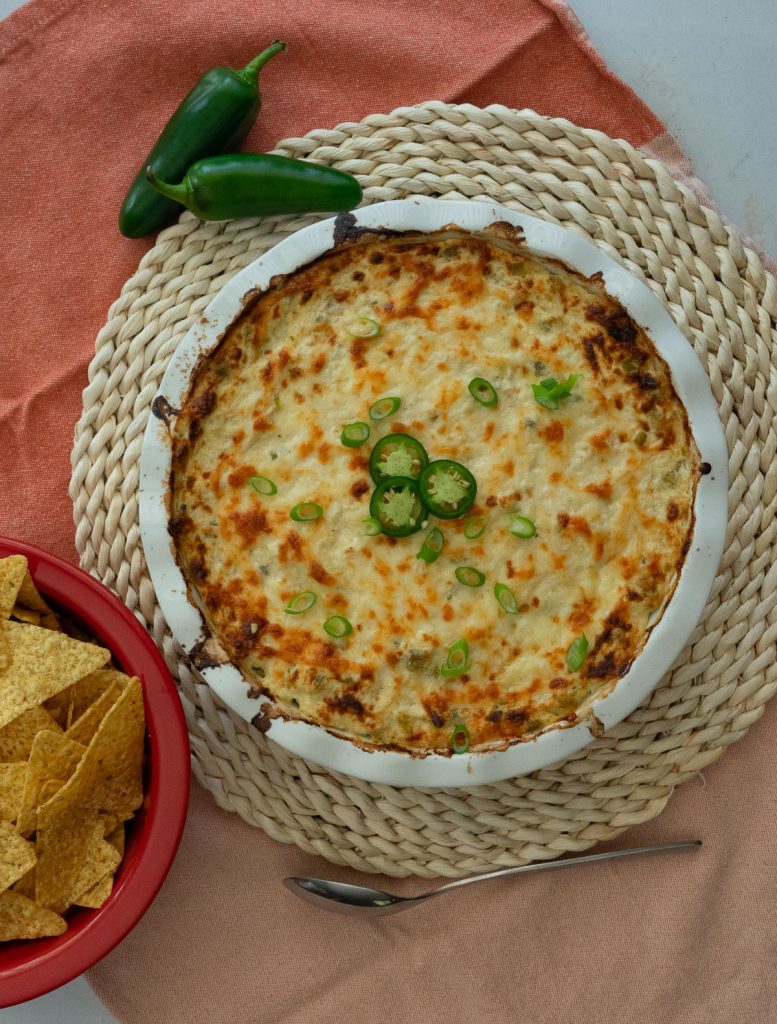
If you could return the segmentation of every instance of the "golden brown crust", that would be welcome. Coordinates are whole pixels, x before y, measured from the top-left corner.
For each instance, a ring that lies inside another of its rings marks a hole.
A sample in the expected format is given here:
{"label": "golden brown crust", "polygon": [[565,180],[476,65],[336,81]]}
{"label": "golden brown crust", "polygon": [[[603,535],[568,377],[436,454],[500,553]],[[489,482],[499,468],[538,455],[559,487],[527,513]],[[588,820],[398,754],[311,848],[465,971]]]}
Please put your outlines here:
{"label": "golden brown crust", "polygon": [[[465,720],[475,749],[529,738],[545,728],[573,723],[627,671],[672,593],[691,538],[698,456],[668,369],[648,338],[596,278],[584,279],[556,261],[543,261],[478,236],[441,234],[418,238],[370,239],[346,245],[274,285],[249,307],[199,369],[175,429],[170,528],[181,564],[215,635],[255,689],[276,701],[269,713],[307,718],[357,742],[418,752],[447,749],[453,724]],[[437,458],[453,458],[472,468],[479,485],[476,512],[490,517],[485,535],[467,541],[461,520],[430,521],[446,534],[445,552],[431,567],[415,559],[424,534],[401,539],[360,533],[372,489],[368,468],[369,446],[386,432],[410,432]],[[370,402],[387,393],[403,398],[398,415],[377,429],[363,448],[347,449],[338,442],[343,423],[365,419]],[[572,396],[553,411],[536,404],[531,385],[544,377],[570,374],[581,374]],[[454,681],[438,675],[449,645],[465,635],[473,655],[472,669]],[[466,393],[467,382],[477,375],[493,381],[501,398],[497,410],[481,409]],[[569,672],[564,656],[570,641],[585,631],[591,648],[580,672]],[[487,586],[473,591],[456,584],[452,570],[464,563],[486,572]],[[537,537],[521,541],[504,528],[511,512],[528,515],[537,523]],[[354,624],[353,637],[334,642],[322,630],[323,619],[336,612]],[[290,521],[289,508],[303,500],[321,503],[326,514],[313,524]],[[502,613],[492,593],[496,581],[510,585],[519,600],[519,615]],[[318,602],[308,614],[289,617],[284,604],[303,589],[315,591]],[[352,338],[347,325],[365,314],[381,322],[378,339]],[[278,495],[261,497],[246,482],[253,476],[271,477]]]}

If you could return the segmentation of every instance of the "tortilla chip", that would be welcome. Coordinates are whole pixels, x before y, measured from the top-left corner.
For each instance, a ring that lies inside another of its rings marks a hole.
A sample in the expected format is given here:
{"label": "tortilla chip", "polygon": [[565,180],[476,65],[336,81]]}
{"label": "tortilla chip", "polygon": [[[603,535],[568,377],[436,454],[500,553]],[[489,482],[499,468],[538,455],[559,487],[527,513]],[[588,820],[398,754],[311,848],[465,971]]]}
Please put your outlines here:
{"label": "tortilla chip", "polygon": [[44,614],[24,608],[17,604],[11,612],[11,618],[29,624],[38,625],[54,631],[59,631],[60,629],[58,620],[54,614]]}
{"label": "tortilla chip", "polygon": [[62,732],[59,726],[45,709],[41,707],[34,707],[25,712],[0,730],[0,762],[10,762],[26,760],[29,756],[35,736],[41,731],[45,730],[57,732]]}
{"label": "tortilla chip", "polygon": [[121,826],[127,821],[134,817],[134,812],[127,812],[120,814],[116,814],[105,812],[101,812],[100,817],[103,824],[105,837],[108,838]]}
{"label": "tortilla chip", "polygon": [[17,596],[27,573],[27,561],[25,557],[20,555],[13,555],[0,560],[0,619],[7,619],[17,601]]}
{"label": "tortilla chip", "polygon": [[[73,706],[72,702],[69,698],[61,699],[62,694],[57,694],[43,705],[45,709],[57,723],[61,730],[66,731],[72,723],[73,717],[72,710]],[[69,688],[63,693],[69,693],[71,688]]]}
{"label": "tortilla chip", "polygon": [[120,823],[120,819],[117,815],[105,812],[100,814],[100,819],[103,824],[104,834],[106,837],[116,829]]}
{"label": "tortilla chip", "polygon": [[17,594],[16,603],[27,609],[41,613],[45,615],[53,616],[54,614],[52,610],[40,595],[33,582],[28,570],[24,575]]}
{"label": "tortilla chip", "polygon": [[13,825],[6,821],[0,821],[0,892],[8,888],[36,864],[36,855],[34,845],[19,836]]}
{"label": "tortilla chip", "polygon": [[115,875],[107,875],[99,883],[86,893],[79,898],[77,905],[90,908],[99,909],[107,900],[112,895],[115,879]]}
{"label": "tortilla chip", "polygon": [[74,902],[79,906],[97,909],[101,907],[111,895],[113,888],[114,878],[112,874],[108,874],[92,888],[83,894]]}
{"label": "tortilla chip", "polygon": [[58,914],[38,906],[25,896],[15,892],[7,891],[0,894],[0,941],[9,941],[19,939],[30,939],[63,934],[67,927],[65,920]]}
{"label": "tortilla chip", "polygon": [[22,804],[22,794],[27,766],[25,762],[0,763],[0,819],[11,822],[16,820]]}
{"label": "tortilla chip", "polygon": [[78,807],[123,814],[134,810],[143,803],[142,774],[145,725],[142,691],[139,680],[133,677],[103,719],[72,777],[52,799],[40,807],[38,820],[42,823],[58,817],[72,808]]}
{"label": "tortilla chip", "polygon": [[[39,733],[35,738],[27,765],[22,801],[16,827],[21,834],[35,830],[37,826],[37,810],[44,799],[48,799],[62,787],[73,774],[85,751],[85,746],[60,733],[45,731]],[[48,792],[42,792],[45,786]]]}
{"label": "tortilla chip", "polygon": [[47,780],[41,787],[39,797],[39,804],[47,802],[62,787],[62,783],[58,780]]}
{"label": "tortilla chip", "polygon": [[82,808],[77,808],[52,820],[44,827],[39,828],[37,833],[36,902],[58,912],[64,911],[72,902],[73,891],[88,854],[102,838],[102,826],[95,811]]}
{"label": "tortilla chip", "polygon": [[60,915],[72,905],[100,908],[113,892],[114,876],[125,853],[125,823],[143,802],[142,776],[145,725],[141,682],[110,667],[110,652],[101,648],[64,614],[61,622],[35,587],[23,556],[0,560],[0,941],[63,933],[68,925]]}
{"label": "tortilla chip", "polygon": [[47,708],[64,726],[68,709],[72,709],[71,723],[83,715],[88,708],[108,689],[115,683],[122,689],[130,679],[125,674],[114,669],[108,668],[94,671],[85,676],[46,702]]}
{"label": "tortilla chip", "polygon": [[11,890],[25,896],[33,902],[35,897],[35,867],[33,867],[16,882],[12,885]]}
{"label": "tortilla chip", "polygon": [[[0,560],[0,621],[7,620],[16,601],[17,594],[27,571],[27,559],[20,555],[16,555]],[[0,630],[0,672],[4,671],[10,663],[10,649],[4,634]]]}
{"label": "tortilla chip", "polygon": [[125,827],[123,822],[115,826],[117,827],[105,835],[106,841],[114,847],[122,859],[125,851]]}
{"label": "tortilla chip", "polygon": [[63,634],[39,627],[8,621],[0,624],[10,648],[12,662],[0,676],[0,728],[30,708],[38,705],[85,675],[104,665],[110,659],[110,652],[95,645],[72,640]]}
{"label": "tortilla chip", "polygon": [[11,610],[11,617],[18,621],[34,625],[40,625],[41,619],[40,613],[26,609],[18,605]]}
{"label": "tortilla chip", "polygon": [[81,716],[73,719],[73,724],[68,727],[65,734],[71,740],[86,745],[90,742],[106,713],[115,702],[120,692],[118,685],[114,683],[100,695],[98,699],[85,710]]}
{"label": "tortilla chip", "polygon": [[108,876],[112,878],[121,860],[119,853],[112,845],[101,837],[93,848],[87,851],[86,857],[73,888],[71,902],[79,902],[81,897]]}

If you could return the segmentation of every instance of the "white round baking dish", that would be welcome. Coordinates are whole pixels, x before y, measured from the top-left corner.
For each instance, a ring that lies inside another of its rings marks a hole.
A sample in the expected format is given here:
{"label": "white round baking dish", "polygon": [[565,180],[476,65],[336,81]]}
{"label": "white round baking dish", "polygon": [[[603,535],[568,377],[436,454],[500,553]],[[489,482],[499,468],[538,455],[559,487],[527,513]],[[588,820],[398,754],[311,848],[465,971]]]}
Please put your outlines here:
{"label": "white round baking dish", "polygon": [[[560,259],[587,277],[600,271],[606,289],[647,332],[671,370],[674,386],[688,413],[691,429],[702,459],[711,469],[698,480],[692,541],[673,596],[630,669],[607,695],[594,702],[587,720],[573,726],[554,728],[501,750],[455,756],[435,754],[420,757],[400,752],[364,749],[319,727],[302,722],[273,719],[266,735],[286,749],[326,767],[370,781],[398,786],[435,787],[475,786],[525,774],[561,761],[587,745],[597,731],[611,729],[646,699],[679,654],[701,616],[722,555],[727,521],[728,461],[724,436],[705,369],[656,296],[633,275],[571,230],[489,203],[416,198],[374,204],[354,212],[355,227],[427,232],[453,224],[467,231],[482,231],[495,222],[506,221],[521,229],[527,248],[538,255]],[[273,277],[298,269],[335,246],[335,217],[297,231],[235,276],[219,293],[179,345],[162,380],[145,433],[141,462],[140,525],[148,569],[163,613],[177,641],[194,659],[207,683],[232,710],[249,721],[258,713],[258,701],[249,698],[247,681],[232,663],[214,665],[199,656],[205,642],[214,650],[202,613],[189,598],[186,582],[177,563],[168,529],[172,423],[188,392],[192,373],[200,357],[212,349],[242,310],[247,292],[267,287]]]}

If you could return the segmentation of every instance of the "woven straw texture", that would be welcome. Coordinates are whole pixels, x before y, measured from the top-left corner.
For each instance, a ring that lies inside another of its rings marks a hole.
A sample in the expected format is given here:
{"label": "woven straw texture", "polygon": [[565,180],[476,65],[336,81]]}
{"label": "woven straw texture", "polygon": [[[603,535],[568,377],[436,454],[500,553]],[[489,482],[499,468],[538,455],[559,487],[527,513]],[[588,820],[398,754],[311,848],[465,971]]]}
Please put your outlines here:
{"label": "woven straw texture", "polygon": [[72,455],[72,484],[77,544],[83,566],[114,589],[150,630],[178,680],[190,732],[194,774],[219,804],[276,838],[356,869],[393,875],[456,876],[579,851],[659,814],[676,787],[715,760],[757,720],[777,687],[777,618],[775,410],[777,283],[734,230],[672,179],[662,164],[646,159],[628,144],[566,122],[496,106],[484,109],[433,102],[282,142],[276,152],[336,166],[361,177],[367,203],[417,194],[493,201],[560,223],[586,237],[646,282],[660,298],[708,368],[730,452],[729,528],[726,552],[703,621],[671,672],[646,703],[618,727],[560,766],[501,784],[462,790],[396,789],[343,777],[287,754],[225,708],[192,669],[166,627],[145,568],[139,533],[137,494],[142,437],[153,397],[168,361],[191,324],[230,277],[313,216],[204,224],[188,213],[161,234],[113,305],[97,340]]}

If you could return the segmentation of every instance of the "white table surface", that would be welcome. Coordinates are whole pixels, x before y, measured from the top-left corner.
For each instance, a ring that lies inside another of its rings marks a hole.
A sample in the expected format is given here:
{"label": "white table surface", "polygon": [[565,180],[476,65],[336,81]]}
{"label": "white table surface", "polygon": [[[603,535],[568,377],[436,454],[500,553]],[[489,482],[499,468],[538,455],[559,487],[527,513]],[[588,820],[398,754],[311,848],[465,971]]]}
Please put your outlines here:
{"label": "white table surface", "polygon": [[[777,191],[774,187],[774,169],[777,165],[777,121],[772,104],[777,90],[777,65],[772,57],[777,34],[777,3],[773,0],[618,0],[571,0],[571,5],[612,70],[628,82],[671,131],[694,164],[697,175],[707,183],[721,211],[766,251],[777,256]],[[0,1024],[113,1024],[114,1019],[94,995],[83,977],[51,994],[18,1007],[0,1011]],[[0,19],[22,5],[15,0],[0,0]]]}

